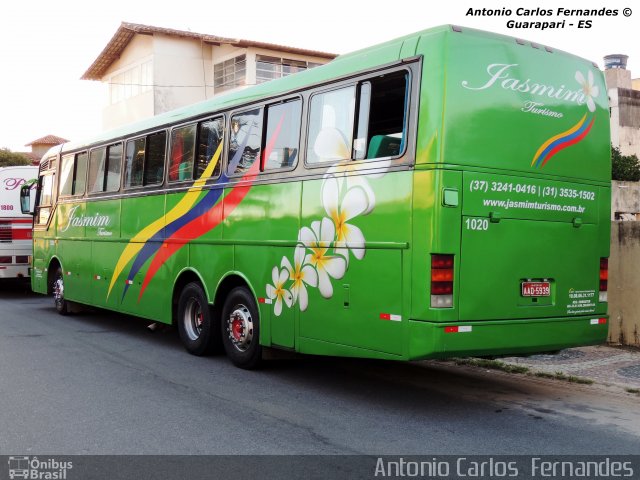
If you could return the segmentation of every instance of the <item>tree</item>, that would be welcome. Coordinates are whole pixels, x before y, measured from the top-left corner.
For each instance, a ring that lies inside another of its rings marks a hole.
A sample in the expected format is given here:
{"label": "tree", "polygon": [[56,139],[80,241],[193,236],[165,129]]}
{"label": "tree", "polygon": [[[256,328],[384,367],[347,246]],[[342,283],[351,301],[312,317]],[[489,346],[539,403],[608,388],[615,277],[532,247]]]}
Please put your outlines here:
{"label": "tree", "polygon": [[31,161],[27,157],[20,153],[13,152],[7,148],[0,148],[0,167],[12,166],[17,165],[30,165]]}
{"label": "tree", "polygon": [[635,154],[631,155],[622,155],[619,148],[612,146],[612,180],[629,181],[640,181],[640,165],[638,157]]}

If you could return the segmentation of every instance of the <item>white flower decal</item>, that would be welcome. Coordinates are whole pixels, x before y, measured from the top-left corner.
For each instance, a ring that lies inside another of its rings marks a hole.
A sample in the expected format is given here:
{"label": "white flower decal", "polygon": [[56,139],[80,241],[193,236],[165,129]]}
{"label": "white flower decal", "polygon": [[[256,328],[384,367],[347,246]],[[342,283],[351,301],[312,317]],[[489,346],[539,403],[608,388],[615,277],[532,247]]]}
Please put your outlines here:
{"label": "white flower decal", "polygon": [[346,190],[345,198],[340,199],[340,185],[338,179],[332,176],[326,179],[323,185],[322,191],[323,203],[325,210],[334,224],[337,245],[335,249],[336,253],[342,255],[348,264],[350,250],[359,261],[364,257],[365,239],[360,228],[346,222],[366,212],[371,204],[375,204],[374,200],[370,202],[366,192],[358,186]]}
{"label": "white flower decal", "polygon": [[590,112],[594,112],[596,108],[593,98],[598,97],[599,93],[599,87],[594,85],[594,77],[592,71],[588,70],[587,78],[586,80],[584,76],[581,71],[576,71],[575,78],[577,82],[581,85],[582,91],[584,95],[587,106]]}
{"label": "white flower decal", "polygon": [[377,179],[383,177],[386,173],[391,163],[390,159],[381,161],[377,161],[373,170],[365,177],[361,175],[357,175],[359,169],[362,170],[362,165],[351,163],[344,163],[330,167],[324,179],[327,179],[333,176],[340,180],[344,179],[346,191],[356,187],[363,189],[368,201],[367,209],[362,214],[367,214],[371,212],[375,206],[375,195],[367,179]]}
{"label": "white flower decal", "polygon": [[[348,268],[350,251],[357,260],[362,260],[365,254],[366,241],[362,230],[352,222],[360,216],[369,214],[375,208],[375,196],[368,179],[383,177],[390,166],[390,159],[368,164],[344,163],[330,167],[324,176],[321,191],[322,204],[328,217],[312,222],[310,227],[304,227],[299,231],[298,244],[295,248],[293,266],[286,256],[281,259],[281,268],[274,267],[272,271],[273,285],[267,284],[266,289],[267,296],[273,303],[275,299],[274,313],[277,317],[282,313],[283,303],[289,308],[299,302],[300,311],[306,311],[309,300],[307,287],[317,287],[323,298],[331,298],[333,294],[332,279],[342,279]],[[333,138],[328,138],[315,148],[321,150],[323,158],[337,159],[350,154],[344,148],[335,148],[336,143]]]}
{"label": "white flower decal", "polygon": [[305,263],[312,265],[316,269],[318,276],[318,287],[323,297],[330,298],[333,294],[333,289],[330,278],[341,279],[346,271],[346,262],[344,258],[340,256],[328,255],[328,251],[332,242],[335,240],[335,229],[333,223],[327,217],[320,221],[312,222],[311,229],[304,226],[300,232],[300,241],[312,252],[305,257]]}
{"label": "white flower decal", "polygon": [[282,310],[282,306],[283,300],[287,307],[291,307],[293,300],[291,292],[284,288],[284,284],[289,278],[289,272],[286,268],[279,271],[278,267],[274,267],[272,271],[272,277],[273,285],[267,284],[266,289],[267,296],[271,301],[275,300],[274,312],[278,317]]}
{"label": "white flower decal", "polygon": [[318,283],[318,275],[315,269],[309,264],[304,264],[306,250],[302,245],[298,245],[295,250],[294,255],[294,263],[293,267],[287,258],[283,256],[282,263],[282,267],[286,268],[289,273],[289,277],[292,281],[291,290],[293,297],[293,303],[299,301],[301,311],[305,311],[308,304],[308,295],[306,285],[316,287]]}

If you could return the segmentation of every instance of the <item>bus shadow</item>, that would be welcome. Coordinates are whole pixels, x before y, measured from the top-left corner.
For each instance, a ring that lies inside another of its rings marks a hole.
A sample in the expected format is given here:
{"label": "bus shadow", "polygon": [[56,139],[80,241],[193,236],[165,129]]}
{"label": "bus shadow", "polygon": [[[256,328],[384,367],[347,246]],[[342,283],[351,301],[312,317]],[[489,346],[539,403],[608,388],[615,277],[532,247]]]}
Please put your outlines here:
{"label": "bus shadow", "polygon": [[[165,365],[175,372],[166,371],[168,376],[187,368],[196,376],[210,378],[213,389],[219,375],[245,379],[248,390],[260,397],[262,389],[310,391],[333,398],[347,398],[381,408],[423,409],[426,405],[446,411],[454,403],[463,399],[480,402],[478,408],[503,411],[509,408],[503,404],[510,399],[544,400],[550,393],[525,377],[495,372],[488,373],[481,369],[457,365],[452,362],[434,360],[413,362],[304,355],[296,354],[293,358],[265,360],[258,371],[246,371],[238,369],[222,354],[205,357],[193,357],[185,351],[175,328],[160,323],[154,332],[147,327],[155,322],[137,317],[98,309],[91,309],[84,312],[57,318],[80,335],[116,334],[118,339],[116,351],[123,342],[131,345],[138,353],[152,348],[153,353],[147,352],[149,356],[161,355],[167,358]],[[43,309],[51,310],[52,306],[48,303]],[[113,348],[103,344],[101,350]]]}
{"label": "bus shadow", "polygon": [[11,300],[23,298],[37,298],[41,296],[31,290],[29,279],[0,279],[0,300]]}

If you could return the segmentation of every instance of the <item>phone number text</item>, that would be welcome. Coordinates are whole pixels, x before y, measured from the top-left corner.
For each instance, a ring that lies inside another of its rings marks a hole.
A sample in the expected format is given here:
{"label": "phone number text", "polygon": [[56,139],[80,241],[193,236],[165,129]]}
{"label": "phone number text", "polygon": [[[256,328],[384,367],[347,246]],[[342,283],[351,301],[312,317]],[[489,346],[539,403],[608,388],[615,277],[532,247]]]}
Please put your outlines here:
{"label": "phone number text", "polygon": [[561,188],[550,186],[540,186],[531,184],[480,180],[472,180],[469,185],[470,192],[497,192],[520,193],[530,194],[545,198],[565,198],[585,200],[595,200],[596,196],[595,191],[565,188]]}

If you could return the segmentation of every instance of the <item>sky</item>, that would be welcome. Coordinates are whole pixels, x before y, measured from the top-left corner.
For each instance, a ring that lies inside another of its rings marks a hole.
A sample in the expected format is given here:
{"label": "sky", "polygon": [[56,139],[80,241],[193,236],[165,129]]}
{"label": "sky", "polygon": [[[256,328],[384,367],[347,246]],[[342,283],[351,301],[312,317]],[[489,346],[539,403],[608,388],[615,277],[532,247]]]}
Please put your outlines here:
{"label": "sky", "polygon": [[[530,0],[526,1],[498,0],[448,0],[444,1],[414,0],[322,0],[316,3],[297,0],[246,0],[242,1],[152,0],[110,0],[106,2],[79,2],[75,0],[46,1],[42,0],[20,1],[3,2],[0,15],[0,146],[17,151],[29,151],[25,144],[50,133],[74,141],[99,132],[102,128],[102,110],[107,101],[107,88],[102,82],[79,80],[114,34],[122,21],[299,47],[342,54],[434,26],[450,23],[514,36],[570,52],[594,61],[603,69],[603,55],[618,53],[627,54],[633,78],[640,77],[640,5],[633,0]],[[618,15],[607,17],[566,17],[568,23],[584,18],[592,18],[592,28],[537,29],[507,28],[507,21],[562,21],[555,12],[558,7],[570,9],[618,9]],[[518,7],[555,10],[551,17],[520,17],[515,14]],[[467,14],[469,9],[511,9],[512,16],[476,16]],[[633,10],[629,17],[622,15],[625,8]]]}

